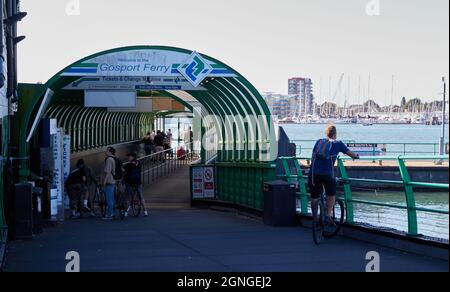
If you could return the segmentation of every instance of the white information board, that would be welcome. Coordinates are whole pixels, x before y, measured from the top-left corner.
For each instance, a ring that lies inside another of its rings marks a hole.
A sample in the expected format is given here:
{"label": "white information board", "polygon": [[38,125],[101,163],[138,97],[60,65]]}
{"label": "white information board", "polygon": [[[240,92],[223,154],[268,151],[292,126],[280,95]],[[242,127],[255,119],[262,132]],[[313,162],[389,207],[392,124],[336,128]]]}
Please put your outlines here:
{"label": "white information board", "polygon": [[204,177],[204,183],[203,181],[204,189],[204,198],[215,198],[215,186],[214,171],[214,167],[204,167],[203,171]]}
{"label": "white information board", "polygon": [[52,134],[52,139],[53,159],[54,163],[53,174],[52,189],[56,189],[57,205],[57,218],[63,221],[64,217],[64,194],[63,196],[64,190],[64,181],[63,156],[63,147],[62,134],[63,130],[59,128],[53,136]]}
{"label": "white information board", "polygon": [[115,107],[124,108],[122,107],[129,108],[136,108],[136,98],[137,94],[136,91],[112,91],[90,90],[85,90],[85,107],[100,107],[117,108]]}
{"label": "white information board", "polygon": [[203,176],[204,176],[203,172],[203,168],[199,167],[194,167],[192,170],[192,180],[193,194],[193,198],[195,199],[199,199],[203,198]]}
{"label": "white information board", "polygon": [[366,143],[350,143],[346,145],[351,151],[362,156],[381,156],[385,155],[387,151],[387,147],[386,144]]}
{"label": "white information board", "polygon": [[[71,167],[70,160],[70,155],[71,151],[70,149],[71,139],[70,135],[64,135],[63,138],[63,145],[62,147],[63,151],[62,155],[63,163],[63,173],[64,183],[66,182],[70,174]],[[67,210],[70,206],[69,196],[68,195],[67,190],[64,190],[64,206]]]}
{"label": "white information board", "polygon": [[193,199],[211,199],[215,198],[215,180],[214,167],[194,167],[192,170],[192,185],[193,189],[192,191],[193,195]]}

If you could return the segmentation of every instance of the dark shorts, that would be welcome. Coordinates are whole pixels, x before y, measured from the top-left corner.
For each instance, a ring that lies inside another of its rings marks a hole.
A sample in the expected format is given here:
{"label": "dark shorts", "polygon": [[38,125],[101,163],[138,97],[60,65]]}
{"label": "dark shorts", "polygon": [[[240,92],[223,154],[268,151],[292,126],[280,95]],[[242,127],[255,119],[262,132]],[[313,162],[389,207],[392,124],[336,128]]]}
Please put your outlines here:
{"label": "dark shorts", "polygon": [[317,199],[321,196],[325,189],[325,191],[326,195],[332,197],[336,196],[336,187],[337,185],[336,180],[333,176],[329,175],[314,175],[314,180],[311,174],[308,180],[309,189],[310,189],[311,196],[313,199]]}

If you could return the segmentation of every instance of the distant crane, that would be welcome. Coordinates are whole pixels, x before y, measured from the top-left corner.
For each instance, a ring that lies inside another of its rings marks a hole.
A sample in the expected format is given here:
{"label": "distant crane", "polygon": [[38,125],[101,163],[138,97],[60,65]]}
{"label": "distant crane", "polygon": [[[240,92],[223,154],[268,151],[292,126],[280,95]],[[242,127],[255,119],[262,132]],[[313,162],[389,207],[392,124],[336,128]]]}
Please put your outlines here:
{"label": "distant crane", "polygon": [[[338,96],[338,95],[341,91],[343,80],[345,76],[345,73],[342,73],[340,76],[335,92],[331,99],[332,102],[336,101],[337,106],[338,104],[338,102],[336,100]],[[330,116],[330,106],[328,106],[328,116]]]}

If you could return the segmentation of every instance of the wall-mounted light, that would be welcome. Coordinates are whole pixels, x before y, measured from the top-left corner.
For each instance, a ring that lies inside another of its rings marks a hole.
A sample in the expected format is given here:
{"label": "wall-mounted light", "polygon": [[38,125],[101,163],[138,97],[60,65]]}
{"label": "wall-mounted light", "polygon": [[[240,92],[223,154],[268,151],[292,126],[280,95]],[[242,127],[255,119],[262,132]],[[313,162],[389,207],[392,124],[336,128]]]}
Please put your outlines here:
{"label": "wall-mounted light", "polygon": [[13,15],[9,17],[4,20],[4,24],[9,25],[11,25],[15,23],[20,21],[27,16],[27,12],[18,12],[18,13]]}
{"label": "wall-mounted light", "polygon": [[26,37],[24,36],[20,36],[13,38],[14,45],[15,44],[17,44],[22,41],[26,39]]}

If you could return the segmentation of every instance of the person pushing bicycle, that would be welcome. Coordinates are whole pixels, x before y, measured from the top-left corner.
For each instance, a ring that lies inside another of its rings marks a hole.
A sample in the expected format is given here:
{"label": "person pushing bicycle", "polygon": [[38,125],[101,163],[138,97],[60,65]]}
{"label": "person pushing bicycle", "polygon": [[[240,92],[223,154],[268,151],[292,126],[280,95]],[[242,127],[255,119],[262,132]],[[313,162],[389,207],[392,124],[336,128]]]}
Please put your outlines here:
{"label": "person pushing bicycle", "polygon": [[337,141],[337,128],[333,125],[329,125],[325,130],[326,137],[317,141],[313,149],[311,164],[308,181],[309,186],[312,199],[311,204],[311,208],[314,214],[317,212],[318,202],[324,190],[326,194],[327,198],[326,223],[329,224],[334,224],[332,217],[333,208],[336,202],[336,190],[337,186],[336,177],[334,173],[334,167],[337,157],[340,153],[343,153],[354,159],[359,159],[359,155],[350,151],[346,145],[341,141]]}
{"label": "person pushing bicycle", "polygon": [[124,168],[125,172],[123,178],[123,182],[125,185],[126,204],[126,208],[125,217],[127,217],[131,207],[130,202],[133,198],[134,192],[137,192],[139,197],[140,202],[144,211],[144,216],[148,217],[148,212],[145,206],[145,199],[143,195],[141,173],[142,169],[140,164],[137,158],[137,154],[134,152],[132,152],[127,155],[130,163],[125,164],[123,168]]}

